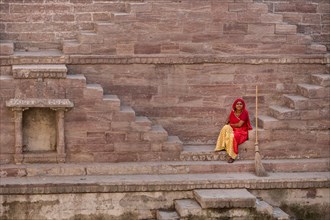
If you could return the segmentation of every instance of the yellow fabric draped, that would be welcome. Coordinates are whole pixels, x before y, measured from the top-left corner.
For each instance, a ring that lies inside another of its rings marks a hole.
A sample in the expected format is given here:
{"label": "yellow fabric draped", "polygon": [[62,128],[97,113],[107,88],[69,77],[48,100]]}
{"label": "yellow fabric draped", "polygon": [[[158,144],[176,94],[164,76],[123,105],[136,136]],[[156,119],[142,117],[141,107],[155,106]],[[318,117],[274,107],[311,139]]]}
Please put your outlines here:
{"label": "yellow fabric draped", "polygon": [[217,142],[215,150],[216,151],[226,150],[227,153],[231,158],[236,159],[237,155],[234,151],[234,132],[231,126],[229,125],[225,125],[221,130],[217,140]]}

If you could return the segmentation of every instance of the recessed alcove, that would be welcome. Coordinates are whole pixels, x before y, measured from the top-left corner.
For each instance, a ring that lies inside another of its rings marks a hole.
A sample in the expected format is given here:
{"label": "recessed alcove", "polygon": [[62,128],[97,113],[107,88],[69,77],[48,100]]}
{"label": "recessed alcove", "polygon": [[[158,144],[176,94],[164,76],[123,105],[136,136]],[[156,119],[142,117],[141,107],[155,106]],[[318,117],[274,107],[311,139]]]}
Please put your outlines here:
{"label": "recessed alcove", "polygon": [[36,152],[40,151],[47,152],[55,152],[57,143],[56,142],[56,112],[48,108],[30,108],[23,112],[23,143],[23,152]]}
{"label": "recessed alcove", "polygon": [[45,162],[65,162],[66,153],[65,155],[64,128],[64,112],[73,107],[73,103],[67,99],[48,99],[28,98],[26,99],[11,99],[6,102],[6,106],[14,112],[15,134],[15,152],[14,159],[16,163]]}

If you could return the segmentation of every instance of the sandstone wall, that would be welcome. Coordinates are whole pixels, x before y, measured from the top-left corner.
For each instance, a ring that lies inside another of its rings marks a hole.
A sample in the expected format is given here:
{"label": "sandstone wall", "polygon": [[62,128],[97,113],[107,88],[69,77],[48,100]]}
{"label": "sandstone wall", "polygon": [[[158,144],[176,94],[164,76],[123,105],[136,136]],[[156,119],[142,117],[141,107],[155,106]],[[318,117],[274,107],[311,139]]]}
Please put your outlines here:
{"label": "sandstone wall", "polygon": [[0,40],[5,41],[13,41],[17,50],[62,49],[69,54],[112,54],[116,55],[125,54],[176,54],[180,53],[197,54],[215,53],[220,54],[291,53],[324,53],[326,49],[323,45],[329,47],[329,2],[325,0],[280,0],[206,0],[202,1],[194,0],[164,0],[160,1],[148,0],[127,0],[123,1],[103,0],[33,0],[2,0],[0,4],[1,9],[0,20]]}
{"label": "sandstone wall", "polygon": [[[285,104],[284,94],[302,95],[298,90],[298,84],[310,83],[312,74],[328,74],[329,58],[326,54],[326,47],[329,43],[329,2],[321,0],[273,0],[163,0],[159,1],[147,0],[30,0],[1,0],[0,27],[1,50],[0,69],[1,131],[1,151],[4,163],[12,162],[10,155],[14,154],[14,135],[13,113],[4,105],[7,100],[19,96],[30,98],[41,93],[33,88],[41,84],[45,98],[59,97],[72,99],[77,107],[66,115],[67,143],[70,161],[93,161],[99,156],[98,161],[117,161],[119,155],[113,155],[114,150],[129,149],[130,143],[114,146],[114,139],[131,142],[142,139],[141,133],[128,132],[134,122],[135,114],[148,117],[165,128],[169,135],[177,135],[186,144],[213,144],[234,99],[241,96],[246,100],[253,122],[254,114],[255,85],[259,84],[259,114],[269,114],[271,104]],[[310,100],[311,109],[294,109],[294,113],[279,115],[280,121],[268,126],[268,131],[260,134],[260,138],[269,148],[264,150],[270,158],[285,157],[325,157],[329,140],[327,136],[329,109],[326,105],[329,78],[317,93],[325,93]],[[12,65],[23,64],[55,64],[66,64],[71,75],[83,74],[89,84],[98,83],[102,86],[87,88],[84,83],[76,85],[47,81],[12,79]],[[115,102],[134,107],[130,114],[119,113],[120,122],[113,122],[112,116],[104,116],[107,109],[102,105],[96,106],[94,102],[108,100],[104,95],[118,95],[120,99]],[[144,153],[152,149],[161,150],[162,144],[142,145],[140,155],[130,156],[124,151],[124,160],[155,159]],[[108,130],[123,129],[121,133],[106,137]],[[101,134],[92,130],[101,127]],[[312,148],[316,142],[319,148]],[[92,153],[96,146],[98,153]],[[108,124],[104,125],[104,117]],[[110,129],[110,123],[115,126]]]}

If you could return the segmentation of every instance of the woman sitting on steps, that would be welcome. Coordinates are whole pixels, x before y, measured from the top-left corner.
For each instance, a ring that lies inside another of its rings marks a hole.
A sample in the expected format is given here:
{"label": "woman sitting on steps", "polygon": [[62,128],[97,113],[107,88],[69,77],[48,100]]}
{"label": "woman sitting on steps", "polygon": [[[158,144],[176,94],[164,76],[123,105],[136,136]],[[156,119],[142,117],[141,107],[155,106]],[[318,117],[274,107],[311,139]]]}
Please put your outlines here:
{"label": "woman sitting on steps", "polygon": [[232,106],[232,110],[226,121],[226,125],[222,128],[218,137],[216,146],[215,151],[219,151],[226,150],[228,157],[228,163],[232,163],[237,158],[238,152],[238,146],[248,140],[248,130],[252,130],[250,122],[248,110],[247,112],[246,107],[244,100],[239,98],[234,101]]}

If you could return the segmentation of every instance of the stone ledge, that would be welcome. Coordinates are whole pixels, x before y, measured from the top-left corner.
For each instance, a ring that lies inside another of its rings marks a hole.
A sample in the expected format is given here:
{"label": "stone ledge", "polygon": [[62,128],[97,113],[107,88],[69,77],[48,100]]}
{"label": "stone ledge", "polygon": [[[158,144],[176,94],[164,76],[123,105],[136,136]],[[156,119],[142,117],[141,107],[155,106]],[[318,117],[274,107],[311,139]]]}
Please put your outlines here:
{"label": "stone ledge", "polygon": [[[0,178],[12,177],[53,176],[66,176],[85,175],[89,176],[102,175],[143,175],[141,174],[150,175],[181,174],[217,173],[254,172],[254,160],[239,160],[232,164],[229,164],[225,161],[170,161],[148,162],[132,162],[110,163],[54,163],[32,164],[3,164],[0,168]],[[263,160],[263,164],[268,172],[324,172],[329,171],[329,163],[328,158],[320,158],[316,159],[298,159],[276,160]]]}
{"label": "stone ledge", "polygon": [[24,79],[45,78],[58,78],[56,79],[62,78],[66,78],[67,72],[67,68],[66,66],[62,64],[52,65],[45,65],[35,64],[33,65],[13,65],[12,68],[13,78],[18,79]]}
{"label": "stone ledge", "polygon": [[308,172],[304,173],[272,173],[267,177],[257,177],[251,173],[206,174],[164,175],[123,175],[101,176],[80,176],[60,177],[56,176],[52,177],[35,177],[13,178],[1,178],[0,185],[0,194],[48,194],[71,193],[86,193],[139,192],[172,191],[187,191],[195,189],[234,189],[238,188],[255,189],[287,189],[322,188],[326,188],[330,187],[330,174],[327,172]]}
{"label": "stone ledge", "polygon": [[31,56],[0,56],[0,65],[35,64],[73,64],[71,65],[80,64],[187,64],[210,63],[244,64],[252,64],[256,65],[265,64],[330,64],[330,57],[326,55],[298,55],[294,54],[290,55],[284,54],[286,55],[247,55],[243,56],[237,55],[230,55],[226,56],[216,55],[173,55],[147,55],[125,56],[101,55],[72,55],[54,56],[50,55],[44,56],[39,56],[35,55]]}

